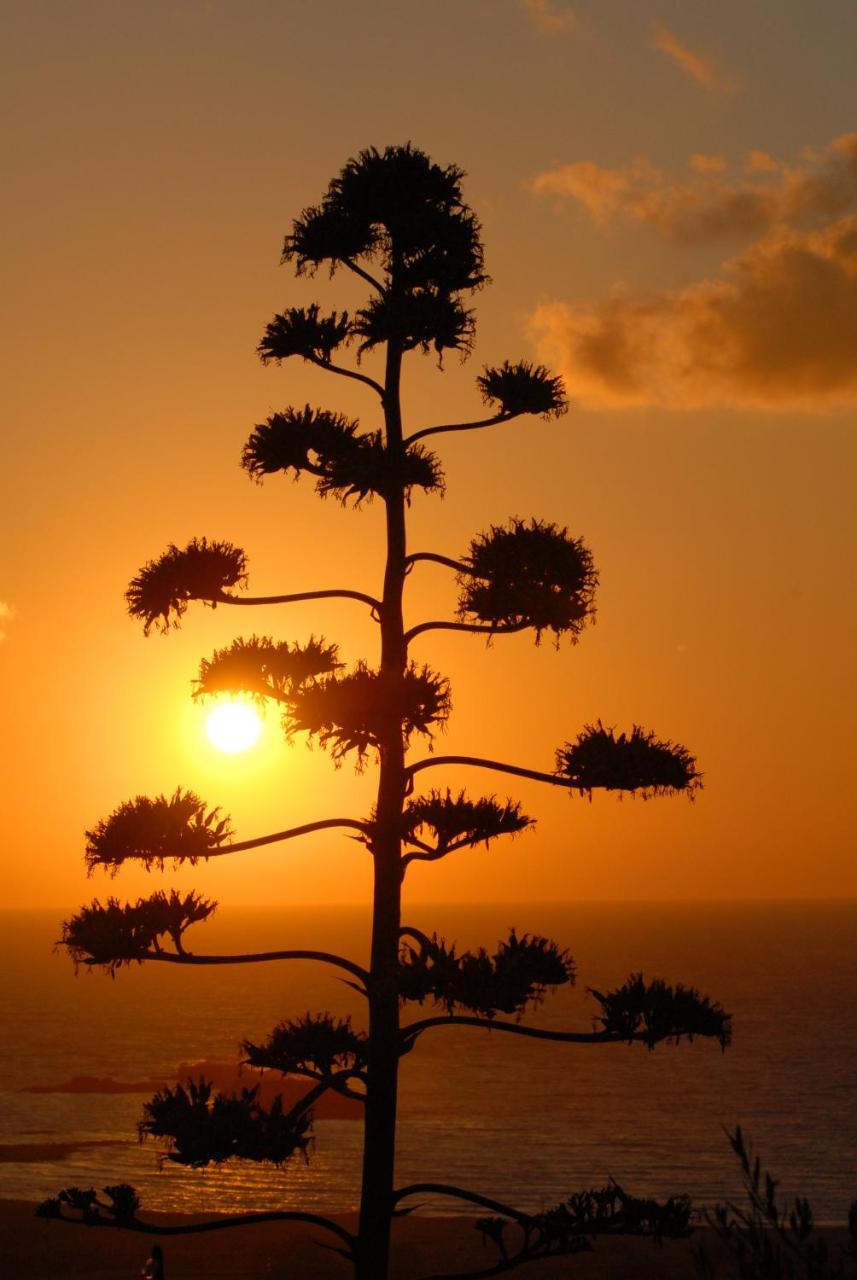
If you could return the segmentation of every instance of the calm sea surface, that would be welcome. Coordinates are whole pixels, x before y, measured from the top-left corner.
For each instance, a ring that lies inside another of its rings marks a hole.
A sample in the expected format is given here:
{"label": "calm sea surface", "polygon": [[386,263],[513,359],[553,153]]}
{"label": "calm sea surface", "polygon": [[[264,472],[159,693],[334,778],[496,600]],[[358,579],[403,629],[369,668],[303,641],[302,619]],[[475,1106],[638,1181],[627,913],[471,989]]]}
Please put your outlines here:
{"label": "calm sea surface", "polygon": [[[452,1028],[429,1031],[403,1063],[399,1178],[454,1182],[533,1210],[554,1203],[576,1189],[614,1177],[636,1194],[687,1192],[704,1204],[734,1193],[737,1180],[722,1128],[740,1122],[787,1193],[807,1194],[822,1222],[841,1222],[857,1192],[857,903],[835,904],[660,905],[566,904],[415,908],[408,922],[468,945],[492,945],[509,927],[545,933],[572,948],[579,974],[577,989],[552,996],[530,1021],[563,1029],[589,1029],[594,1010],[585,988],[619,984],[633,970],[695,985],[735,1014],[735,1042],[725,1054],[707,1041],[671,1046],[574,1046]],[[361,998],[316,965],[285,963],[207,971],[158,966],[124,968],[113,981],[97,972],[74,977],[68,960],[52,953],[62,912],[4,912],[0,914],[0,1013],[4,1030],[0,1085],[1,1144],[119,1140],[119,1145],[84,1147],[61,1161],[0,1162],[0,1197],[43,1198],[63,1186],[133,1182],[148,1208],[183,1210],[294,1207],[341,1210],[356,1206],[361,1128],[355,1121],[320,1121],[311,1162],[271,1171],[235,1166],[207,1173],[158,1166],[153,1149],[135,1142],[141,1094],[26,1093],[21,1088],[86,1075],[124,1080],[172,1077],[180,1061],[235,1058],[241,1038],[260,1039],[282,1018],[311,1010],[358,1011]],[[191,934],[190,948],[202,953],[304,946],[332,949],[365,961],[368,918],[361,910],[322,908],[311,911],[227,909]]]}

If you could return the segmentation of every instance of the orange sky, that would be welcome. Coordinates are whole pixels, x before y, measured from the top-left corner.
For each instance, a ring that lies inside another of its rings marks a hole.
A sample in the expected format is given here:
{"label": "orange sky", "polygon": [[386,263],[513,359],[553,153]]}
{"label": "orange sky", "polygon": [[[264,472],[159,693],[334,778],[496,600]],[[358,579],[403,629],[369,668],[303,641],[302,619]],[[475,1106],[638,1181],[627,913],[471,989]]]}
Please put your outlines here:
{"label": "orange sky", "polygon": [[[188,691],[199,658],[241,633],[338,640],[347,659],[376,656],[377,635],[359,607],[341,603],[252,611],[190,609],[181,632],[147,639],[124,615],[122,591],[144,561],[196,534],[228,539],[247,549],[254,594],[349,585],[377,594],[382,572],[382,508],[347,511],[284,479],[254,487],[237,465],[243,440],[272,410],[309,401],[374,422],[372,395],[299,365],[263,369],[253,349],[273,312],[316,299],[339,308],[360,296],[347,281],[296,281],[277,263],[283,232],[356,149],[407,140],[467,170],[466,194],[483,220],[491,286],[478,295],[478,346],[469,363],[411,358],[404,393],[411,428],[481,413],[474,380],[484,364],[539,355],[565,373],[573,407],[558,423],[533,420],[437,442],[449,481],[446,498],[414,500],[410,548],[461,554],[472,535],[513,515],[553,519],[588,540],[601,575],[597,622],[574,648],[443,634],[417,639],[413,655],[451,676],[455,710],[438,748],[551,769],[554,749],[596,716],[625,727],[636,721],[692,747],[706,778],[697,802],[584,800],[496,775],[433,775],[430,782],[517,795],[539,822],[537,833],[411,871],[411,900],[850,896],[857,894],[852,813],[857,309],[857,150],[852,67],[857,11],[843,0],[816,12],[796,0],[755,4],[459,2],[268,3],[15,0],[6,8],[4,173],[15,196],[0,213],[7,256],[0,641],[6,905],[70,905],[109,891],[133,895],[153,881],[129,869],[114,883],[84,880],[82,831],[127,797],[189,786],[233,815],[240,839],[327,815],[366,814],[374,780],[283,740],[271,714],[259,749],[234,759],[208,747]],[[360,900],[369,891],[368,856],[349,840],[322,835],[168,875],[232,903]],[[418,567],[409,586],[410,621],[451,613],[456,595],[442,568]]]}

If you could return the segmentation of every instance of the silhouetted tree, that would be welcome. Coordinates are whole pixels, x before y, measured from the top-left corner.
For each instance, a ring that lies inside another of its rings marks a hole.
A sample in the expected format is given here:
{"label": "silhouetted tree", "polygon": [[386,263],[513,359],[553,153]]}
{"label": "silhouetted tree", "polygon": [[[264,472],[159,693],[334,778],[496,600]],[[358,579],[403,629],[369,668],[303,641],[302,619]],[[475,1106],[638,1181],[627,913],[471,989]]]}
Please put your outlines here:
{"label": "silhouetted tree", "polygon": [[[265,1107],[253,1088],[237,1096],[214,1095],[206,1081],[162,1090],[145,1107],[140,1133],[167,1141],[170,1160],[197,1167],[235,1157],[278,1164],[307,1149],[312,1105],[328,1089],[361,1101],[366,1109],[359,1227],[356,1236],[314,1214],[245,1214],[216,1226],[280,1217],[325,1225],[362,1280],[386,1277],[391,1221],[416,1196],[436,1192],[485,1208],[481,1231],[498,1246],[498,1263],[480,1274],[496,1274],[529,1259],[577,1252],[597,1233],[682,1234],[688,1230],[689,1205],[681,1196],[662,1205],[634,1199],[616,1185],[576,1195],[546,1214],[527,1214],[466,1189],[445,1184],[394,1185],[398,1063],[434,1028],[458,1026],[589,1046],[712,1037],[725,1047],[730,1037],[730,1016],[696,991],[633,975],[618,990],[592,993],[600,1010],[594,1029],[560,1032],[529,1027],[519,1017],[553,988],[575,981],[570,953],[544,936],[513,933],[494,950],[465,951],[402,923],[401,887],[409,866],[521,831],[532,823],[517,802],[437,788],[415,794],[420,775],[457,766],[495,771],[590,795],[594,789],[647,794],[692,793],[701,784],[695,761],[686,749],[638,727],[620,733],[598,721],[558,748],[551,773],[475,756],[407,757],[413,738],[429,738],[451,711],[448,679],[410,658],[410,643],[428,631],[444,629],[490,637],[528,630],[575,642],[592,617],[597,576],[589,548],[557,524],[514,519],[477,535],[459,557],[406,548],[406,510],[415,492],[439,493],[444,483],[440,461],[426,442],[445,434],[500,426],[520,416],[559,417],[567,408],[564,384],[544,367],[523,360],[483,369],[477,381],[487,412],[481,420],[404,429],[399,376],[408,353],[469,353],[476,324],[465,299],[486,282],[479,222],[462,198],[460,169],[438,166],[411,145],[361,152],[331,183],[320,204],[303,210],[286,238],[283,257],[300,275],[345,269],[367,285],[368,301],[353,313],[294,307],[273,318],[258,347],[265,364],[299,357],[327,375],[354,380],[376,397],[384,429],[363,431],[357,421],[317,407],[289,407],[253,427],[241,463],[255,481],[277,473],[313,476],[319,493],[356,507],[378,497],[386,517],[386,561],[381,595],[337,588],[263,598],[244,595],[248,562],[242,549],[199,538],[144,565],[127,590],[128,611],[149,630],[177,627],[191,600],[214,606],[285,603],[336,597],[366,606],[380,631],[380,663],[344,669],[335,646],[314,637],[304,646],[253,635],[216,652],[201,664],[194,696],[236,692],[280,704],[286,735],[307,734],[340,760],[378,763],[377,799],[366,817],[331,817],[238,843],[228,820],[189,791],[128,801],[87,833],[86,865],[115,871],[129,858],[162,868],[165,859],[193,863],[327,828],[355,831],[374,861],[371,957],[368,970],[341,956],[301,949],[234,957],[193,955],[184,944],[185,930],[215,909],[197,894],[158,893],[132,904],[93,901],[64,925],[63,941],[76,962],[110,970],[135,961],[193,965],[311,958],[339,970],[368,1003],[368,1032],[324,1013],[280,1024],[263,1044],[245,1043],[246,1063],[305,1077],[312,1087],[293,1109]],[[460,592],[457,617],[404,627],[402,598],[410,571],[429,560],[455,573]],[[48,1216],[155,1231],[139,1220],[134,1190],[116,1186],[103,1192],[68,1190],[41,1210]],[[400,1022],[401,1010],[416,1005],[435,1004],[437,1014]],[[384,370],[373,378],[359,358],[380,351]],[[356,345],[358,365],[345,363],[346,350]]]}

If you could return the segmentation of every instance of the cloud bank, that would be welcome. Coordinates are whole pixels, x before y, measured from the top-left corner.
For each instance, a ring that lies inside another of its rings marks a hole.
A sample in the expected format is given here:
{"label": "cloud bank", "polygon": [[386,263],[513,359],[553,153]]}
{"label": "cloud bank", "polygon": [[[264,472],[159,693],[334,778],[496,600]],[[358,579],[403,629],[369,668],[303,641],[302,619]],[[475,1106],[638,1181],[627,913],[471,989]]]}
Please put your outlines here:
{"label": "cloud bank", "polygon": [[857,132],[839,136],[822,149],[805,149],[795,163],[780,162],[761,150],[750,151],[739,176],[729,177],[724,157],[697,153],[689,161],[690,172],[684,179],[673,179],[644,158],[618,168],[605,168],[591,161],[579,161],[538,173],[529,185],[534,194],[572,200],[584,208],[594,221],[603,225],[618,219],[651,225],[665,238],[682,244],[699,244],[763,234],[782,222],[815,228],[857,209]]}
{"label": "cloud bank", "polygon": [[600,408],[640,405],[693,408],[721,405],[815,409],[857,401],[857,216],[837,220],[819,232],[778,226],[725,265],[722,276],[701,281],[682,291],[620,293],[586,306],[554,302],[538,307],[531,320],[541,359],[565,375],[570,394],[586,406]]}

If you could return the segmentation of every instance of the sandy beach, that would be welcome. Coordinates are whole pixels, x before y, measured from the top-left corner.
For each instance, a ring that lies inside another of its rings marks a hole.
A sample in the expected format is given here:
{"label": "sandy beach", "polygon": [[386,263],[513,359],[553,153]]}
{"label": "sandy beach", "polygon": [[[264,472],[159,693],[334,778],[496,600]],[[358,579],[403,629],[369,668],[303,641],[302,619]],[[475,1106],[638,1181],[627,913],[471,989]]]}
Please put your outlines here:
{"label": "sandy beach", "polygon": [[[350,1280],[351,1268],[333,1253],[317,1246],[324,1234],[302,1224],[266,1223],[202,1235],[160,1238],[170,1280],[324,1280]],[[154,1238],[137,1232],[87,1228],[35,1218],[33,1205],[22,1201],[0,1201],[0,1252],[5,1280],[67,1280],[71,1277],[105,1280],[136,1277]],[[690,1280],[697,1275],[691,1255],[695,1239],[656,1245],[635,1239],[600,1241],[591,1254],[530,1264],[514,1273],[541,1280]],[[392,1280],[415,1280],[438,1272],[476,1269],[490,1265],[496,1256],[491,1245],[484,1245],[472,1219],[415,1217],[396,1223]],[[163,1225],[200,1220],[189,1217],[151,1214],[147,1220]],[[337,1219],[350,1230],[356,1224],[353,1216]]]}

